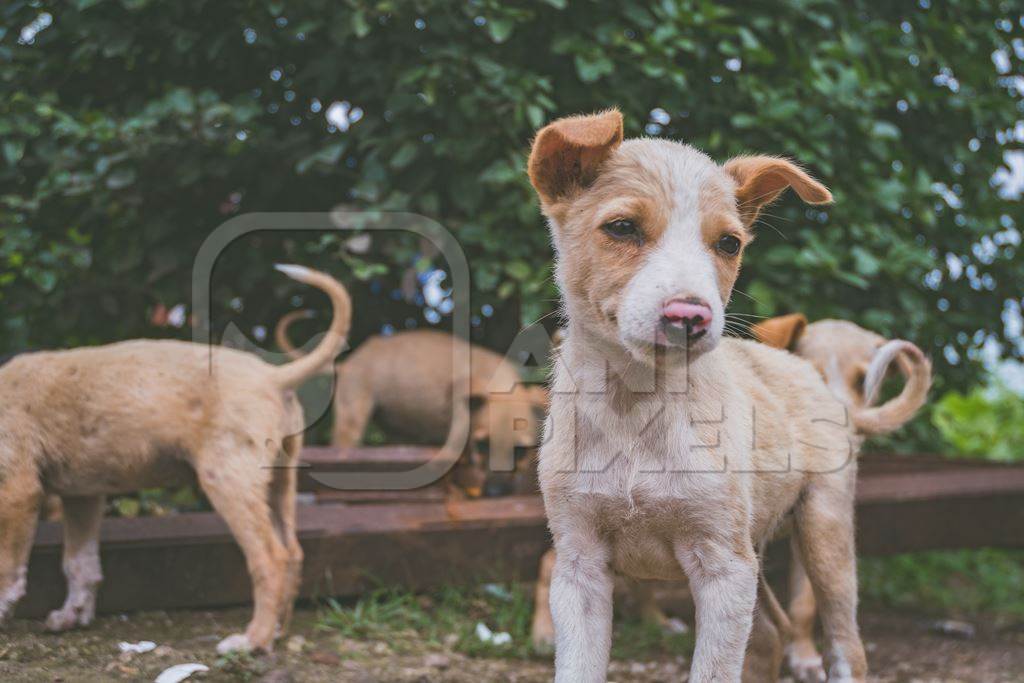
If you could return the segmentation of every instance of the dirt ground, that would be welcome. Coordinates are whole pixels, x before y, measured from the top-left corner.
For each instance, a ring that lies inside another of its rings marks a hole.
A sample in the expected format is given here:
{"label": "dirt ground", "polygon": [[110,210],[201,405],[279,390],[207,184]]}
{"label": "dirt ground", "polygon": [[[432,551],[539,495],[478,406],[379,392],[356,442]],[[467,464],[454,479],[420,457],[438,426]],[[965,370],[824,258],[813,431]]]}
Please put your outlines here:
{"label": "dirt ground", "polygon": [[[42,634],[39,623],[17,619],[0,637],[0,680],[13,683],[46,681],[89,682],[108,681],[153,681],[163,669],[179,663],[198,662],[209,666],[211,671],[189,680],[222,681],[264,681],[268,683],[335,681],[350,682],[444,682],[451,683],[510,682],[531,683],[552,680],[551,662],[540,658],[533,660],[471,658],[444,648],[396,653],[387,642],[348,640],[317,628],[314,609],[298,609],[291,635],[280,644],[275,655],[258,658],[219,659],[213,650],[219,638],[240,628],[249,614],[244,608],[218,611],[153,612],[100,618],[94,628],[60,636]],[[873,673],[872,680],[888,683],[943,682],[1015,683],[1024,681],[1024,626],[976,623],[977,635],[967,640],[933,633],[930,618],[870,611],[862,615],[862,628]],[[688,659],[668,653],[656,661],[614,661],[608,680],[621,682],[685,681]],[[159,648],[144,654],[120,655],[119,641],[153,640]]]}

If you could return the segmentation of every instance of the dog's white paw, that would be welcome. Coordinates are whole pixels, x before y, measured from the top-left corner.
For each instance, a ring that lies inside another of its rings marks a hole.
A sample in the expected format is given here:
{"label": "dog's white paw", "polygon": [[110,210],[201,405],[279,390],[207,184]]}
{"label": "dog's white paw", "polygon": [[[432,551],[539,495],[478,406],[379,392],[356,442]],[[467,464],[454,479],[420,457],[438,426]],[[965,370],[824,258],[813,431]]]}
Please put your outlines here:
{"label": "dog's white paw", "polygon": [[26,576],[26,569],[23,567],[19,569],[14,582],[8,586],[5,590],[0,591],[0,628],[2,628],[12,614],[17,603],[25,594],[27,585]]}
{"label": "dog's white paw", "polygon": [[234,634],[224,639],[217,645],[216,650],[218,654],[225,655],[237,652],[249,652],[254,649],[248,637],[244,634]]}
{"label": "dog's white paw", "polygon": [[77,627],[88,627],[92,622],[95,614],[90,610],[80,609],[73,607],[65,607],[61,609],[52,611],[48,616],[45,623],[47,630],[54,632],[61,632],[73,629]]}
{"label": "dog's white paw", "polygon": [[822,657],[815,651],[812,644],[808,653],[805,648],[796,649],[792,647],[787,650],[786,657],[787,663],[794,678],[798,683],[825,683],[828,678],[824,669]]}

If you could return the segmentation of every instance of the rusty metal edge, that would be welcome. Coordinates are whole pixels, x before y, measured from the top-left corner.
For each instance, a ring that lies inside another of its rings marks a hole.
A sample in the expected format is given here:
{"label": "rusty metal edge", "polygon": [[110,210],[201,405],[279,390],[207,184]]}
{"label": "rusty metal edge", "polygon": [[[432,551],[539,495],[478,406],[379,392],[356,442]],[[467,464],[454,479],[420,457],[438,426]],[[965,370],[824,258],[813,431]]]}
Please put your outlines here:
{"label": "rusty metal edge", "polygon": [[[542,502],[537,495],[504,498],[421,503],[404,502],[370,505],[325,504],[299,507],[299,531],[306,555],[302,596],[355,595],[375,585],[401,585],[416,589],[488,576],[492,579],[533,579],[537,560],[549,544]],[[1024,466],[942,468],[891,473],[862,472],[858,495],[858,549],[864,555],[881,555],[918,550],[981,547],[1024,547]],[[213,606],[248,602],[248,582],[244,561],[224,523],[214,513],[193,513],[161,518],[104,520],[101,550],[107,579],[99,604],[102,611]],[[58,523],[42,523],[38,531],[29,573],[29,593],[18,614],[39,617],[62,601],[65,586],[60,571],[61,533]]]}

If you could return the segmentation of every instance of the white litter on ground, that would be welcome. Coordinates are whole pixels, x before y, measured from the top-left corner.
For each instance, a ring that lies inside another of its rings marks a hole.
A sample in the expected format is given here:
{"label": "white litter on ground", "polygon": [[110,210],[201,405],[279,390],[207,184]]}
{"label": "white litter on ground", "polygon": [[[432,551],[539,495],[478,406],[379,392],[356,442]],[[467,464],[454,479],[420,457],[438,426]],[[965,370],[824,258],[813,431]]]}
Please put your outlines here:
{"label": "white litter on ground", "polygon": [[489,643],[498,646],[508,645],[512,642],[512,638],[510,634],[506,632],[493,633],[482,621],[477,623],[475,633],[479,640],[485,643]]}
{"label": "white litter on ground", "polygon": [[205,672],[209,672],[209,667],[196,663],[174,665],[164,671],[155,679],[154,683],[179,683],[191,677],[193,673]]}
{"label": "white litter on ground", "polygon": [[120,642],[118,646],[120,651],[123,653],[141,654],[149,652],[156,649],[157,645],[151,641],[141,641],[136,643]]}

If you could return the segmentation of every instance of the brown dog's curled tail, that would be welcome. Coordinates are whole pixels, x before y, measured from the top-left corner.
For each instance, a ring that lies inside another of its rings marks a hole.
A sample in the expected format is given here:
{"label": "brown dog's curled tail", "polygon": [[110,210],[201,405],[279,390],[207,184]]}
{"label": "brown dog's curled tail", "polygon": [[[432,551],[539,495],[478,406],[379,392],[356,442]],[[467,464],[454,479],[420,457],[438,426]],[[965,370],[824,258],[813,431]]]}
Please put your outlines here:
{"label": "brown dog's curled tail", "polygon": [[291,358],[296,360],[302,357],[302,353],[293,345],[288,337],[288,329],[295,320],[305,320],[315,318],[315,311],[308,309],[299,309],[288,313],[281,317],[275,327],[274,333],[276,345],[287,354]]}
{"label": "brown dog's curled tail", "polygon": [[283,388],[295,388],[330,365],[345,345],[351,324],[352,310],[351,298],[343,285],[327,274],[297,265],[283,265],[279,264],[274,267],[286,275],[300,282],[311,285],[325,292],[331,300],[333,311],[332,321],[324,337],[310,353],[276,369],[278,384]]}
{"label": "brown dog's curled tail", "polygon": [[[865,407],[852,409],[852,419],[857,430],[865,434],[883,434],[895,431],[911,419],[926,401],[931,384],[931,363],[916,345],[902,340],[892,340],[880,347],[872,359],[865,376],[863,387]],[[882,405],[874,406],[886,372],[894,360],[907,381],[900,394]]]}

